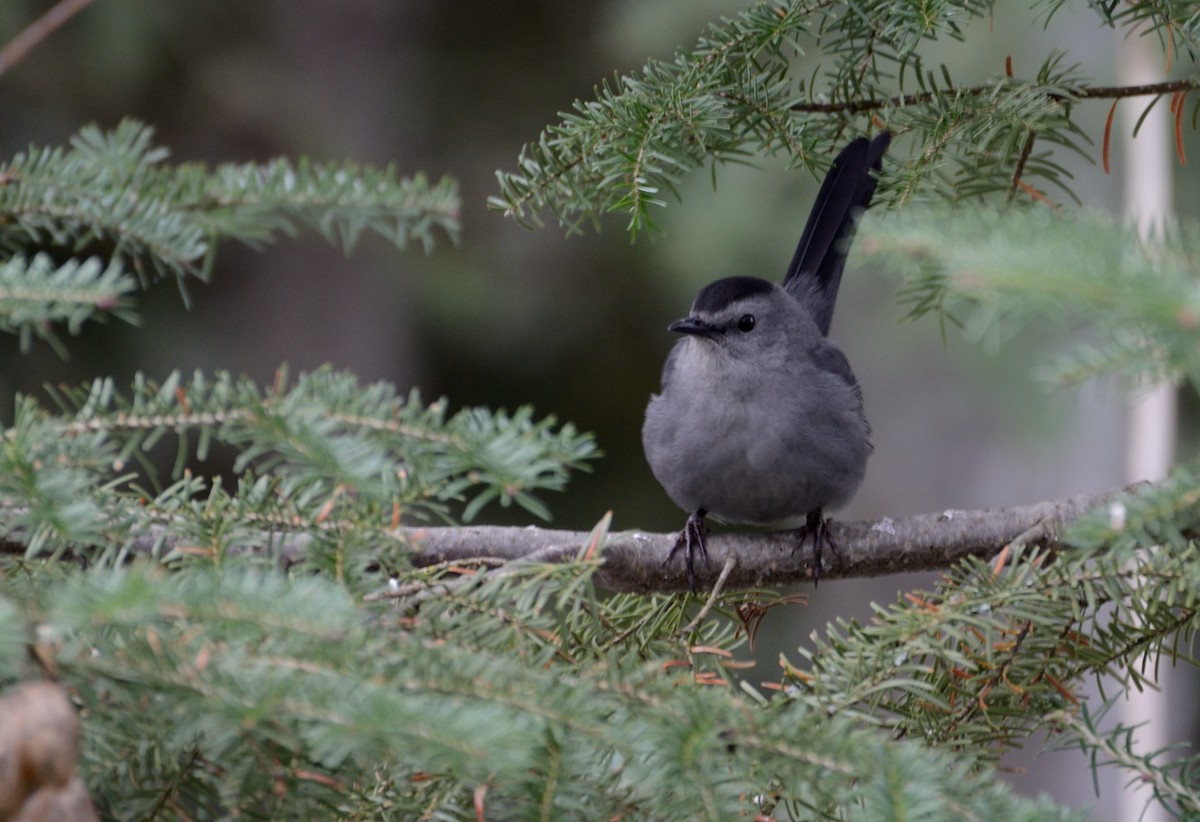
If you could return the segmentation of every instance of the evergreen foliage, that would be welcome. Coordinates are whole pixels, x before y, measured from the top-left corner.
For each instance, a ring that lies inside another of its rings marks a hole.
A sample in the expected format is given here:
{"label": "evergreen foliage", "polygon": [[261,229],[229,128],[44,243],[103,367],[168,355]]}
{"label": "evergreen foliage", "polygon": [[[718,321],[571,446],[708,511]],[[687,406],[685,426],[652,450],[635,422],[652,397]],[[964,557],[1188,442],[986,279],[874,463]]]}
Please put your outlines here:
{"label": "evergreen foliage", "polygon": [[[199,163],[167,166],[168,150],[153,145],[151,128],[128,119],[109,132],[89,125],[71,140],[71,149],[31,147],[0,167],[0,251],[8,257],[0,271],[0,329],[19,333],[25,349],[36,336],[61,346],[53,332],[53,322],[64,322],[73,334],[83,322],[111,315],[135,322],[130,293],[161,277],[174,277],[186,298],[185,278],[207,278],[218,240],[230,238],[259,248],[306,224],[349,253],[365,231],[402,249],[415,240],[429,250],[440,236],[457,239],[458,198],[455,184],[447,178],[432,186],[422,174],[401,179],[394,168],[378,170],[351,163],[323,165],[279,159],[263,164],[226,164],[210,169]],[[48,253],[67,258],[59,267]]]}
{"label": "evergreen foliage", "polygon": [[[961,200],[993,195],[1043,201],[1056,192],[1074,198],[1066,171],[1052,159],[1051,149],[1058,146],[1090,157],[1091,138],[1076,122],[1082,101],[1130,96],[1130,90],[1099,87],[1065,51],[1051,51],[1034,70],[1018,75],[1011,69],[980,84],[963,84],[947,64],[932,64],[924,53],[933,42],[967,42],[970,29],[1007,10],[977,0],[913,3],[873,0],[848,6],[833,0],[805,0],[779,4],[760,4],[711,26],[693,47],[678,50],[672,61],[649,60],[639,74],[620,75],[599,85],[594,100],[580,101],[522,150],[515,171],[498,173],[500,189],[491,206],[524,222],[537,224],[546,210],[571,230],[610,211],[627,214],[634,235],[652,220],[650,206],[663,206],[684,175],[706,165],[742,161],[765,154],[784,154],[790,165],[813,169],[826,162],[827,148],[872,125],[914,137],[913,160],[900,167],[890,162],[876,199],[896,202]],[[1193,61],[1200,46],[1200,18],[1190,0],[1135,4],[1087,3],[1098,24],[1128,31],[1135,25],[1149,26],[1172,55],[1180,51]],[[1169,94],[1182,125],[1186,93],[1200,86],[1191,61],[1182,79],[1151,90],[1151,105]],[[821,60],[810,76],[796,77],[795,62],[808,54]],[[1034,3],[1044,22],[1061,12],[1066,2]]]}
{"label": "evergreen foliage", "polygon": [[[188,381],[174,373],[160,385],[139,376],[128,399],[106,378],[74,391],[51,390],[60,412],[51,414],[28,397],[19,400],[13,426],[5,432],[0,459],[0,496],[8,508],[8,527],[28,543],[27,557],[94,545],[88,561],[108,563],[123,558],[127,550],[148,541],[157,554],[167,535],[218,561],[231,550],[258,544],[263,530],[305,532],[320,544],[341,546],[348,533],[357,544],[372,538],[395,546],[397,538],[376,534],[405,521],[447,516],[452,500],[466,501],[458,517],[469,521],[487,502],[514,503],[539,516],[549,516],[536,492],[562,489],[570,470],[596,454],[592,440],[569,425],[556,428],[553,418],[536,421],[527,407],[513,414],[469,408],[447,418],[444,401],[426,405],[415,391],[402,398],[386,382],[363,387],[350,375],[325,369],[301,377],[291,387],[283,370],[269,391],[262,391],[248,379],[197,373]],[[196,477],[187,467],[206,460],[216,443],[236,449],[236,487],[226,490],[220,477]],[[149,456],[169,439],[175,448],[174,467],[167,483],[160,482]],[[167,561],[177,558],[176,550],[164,553]]]}
{"label": "evergreen foliage", "polygon": [[[1197,757],[1136,749],[1130,728],[1100,726],[1105,711],[1129,689],[1152,687],[1158,665],[1195,661],[1192,645],[1200,620],[1200,476],[1190,467],[1072,525],[1052,553],[1009,545],[1001,563],[964,562],[930,591],[908,593],[866,622],[838,621],[777,670],[749,669],[744,650],[765,614],[794,602],[776,591],[720,591],[701,609],[689,597],[608,595],[591,581],[603,558],[607,518],[570,563],[474,561],[415,568],[412,558],[425,522],[467,522],[492,502],[548,517],[545,497],[598,454],[592,437],[529,411],[461,410],[327,369],[290,378],[283,369],[269,388],[223,373],[47,390],[49,401],[23,396],[0,435],[0,675],[4,683],[52,675],[72,693],[83,718],[83,779],[107,818],[691,819],[1076,819],[1069,810],[1016,796],[995,775],[1000,756],[1043,734],[1153,788],[1154,799],[1180,818],[1200,817]],[[604,85],[522,152],[517,173],[501,174],[496,206],[527,222],[546,209],[570,226],[617,209],[640,231],[652,205],[696,167],[774,152],[812,168],[843,135],[877,117],[912,147],[888,164],[881,192],[904,216],[870,222],[861,239],[907,276],[901,291],[915,316],[931,313],[1002,342],[1047,317],[1089,325],[1088,345],[1053,366],[1055,378],[1197,376],[1196,229],[1183,224],[1144,244],[1114,222],[1083,212],[1047,217],[1047,191],[1070,192],[1049,146],[1085,151],[1089,140],[1073,119],[1079,100],[1124,96],[1095,86],[1063,53],[1050,54],[1034,74],[965,87],[922,55],[928,42],[963,38],[993,7],[977,2],[839,4],[813,0],[756,7],[711,27],[695,46]],[[109,316],[135,321],[134,294],[159,278],[205,277],[220,238],[261,247],[306,225],[349,252],[365,231],[402,248],[457,236],[455,186],[358,166],[278,160],[264,165],[168,166],[146,127],[129,121],[111,132],[86,127],[67,148],[33,148],[0,167],[0,326],[28,344]],[[1200,17],[1184,0],[1087,6],[1103,26],[1149,25],[1190,74],[1161,95],[1194,89]],[[827,62],[809,78],[792,75],[798,50],[818,50]],[[1098,706],[1085,703],[1082,686],[1105,676],[1119,688]],[[954,216],[910,205],[957,200]],[[225,475],[208,468],[217,450],[230,457]],[[1062,11],[1058,0],[1037,6],[1045,17]]]}
{"label": "evergreen foliage", "polygon": [[891,219],[869,221],[862,247],[882,268],[903,275],[900,301],[908,306],[910,320],[933,313],[945,329],[947,323],[963,328],[969,335],[999,347],[1035,325],[1086,332],[1070,353],[1060,354],[1043,364],[1042,377],[1067,387],[1098,378],[1117,378],[1130,389],[1158,379],[1200,379],[1200,350],[1196,346],[1200,312],[1200,294],[1196,289],[1196,273],[1200,268],[1200,228],[1193,222],[1162,224],[1150,238],[1141,238],[1136,228],[1092,209],[1062,213],[1049,221],[1044,212],[1032,210],[1002,211],[993,208],[955,209],[952,220],[944,208],[911,208]]}
{"label": "evergreen foliage", "polygon": [[[42,588],[37,605],[22,601],[23,615],[38,622],[37,644],[89,710],[84,766],[109,813],[122,818],[251,816],[261,818],[473,818],[477,800],[490,818],[727,818],[785,804],[804,815],[857,806],[856,819],[1067,819],[1070,814],[1010,795],[968,755],[934,751],[920,741],[895,741],[856,720],[854,712],[831,716],[803,694],[769,703],[753,689],[727,685],[726,649],[736,644],[732,620],[712,620],[690,635],[675,637],[687,610],[666,597],[598,599],[589,594],[591,563],[566,566],[528,566],[509,574],[482,573],[443,587],[413,612],[390,605],[365,609],[328,575],[289,577],[243,565],[166,574],[144,565],[72,576]],[[17,647],[27,623],[9,618],[0,630]],[[619,635],[637,631],[636,650]],[[728,607],[747,597],[728,596]]]}

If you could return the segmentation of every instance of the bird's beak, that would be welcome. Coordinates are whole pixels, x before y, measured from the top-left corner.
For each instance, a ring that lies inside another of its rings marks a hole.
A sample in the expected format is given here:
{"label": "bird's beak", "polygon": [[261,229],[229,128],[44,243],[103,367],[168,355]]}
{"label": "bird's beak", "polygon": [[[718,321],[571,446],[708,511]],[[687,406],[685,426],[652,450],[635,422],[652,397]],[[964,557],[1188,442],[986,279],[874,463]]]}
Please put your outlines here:
{"label": "bird's beak", "polygon": [[668,331],[689,335],[705,337],[711,338],[719,333],[718,329],[703,320],[696,317],[689,317],[672,322],[668,327]]}

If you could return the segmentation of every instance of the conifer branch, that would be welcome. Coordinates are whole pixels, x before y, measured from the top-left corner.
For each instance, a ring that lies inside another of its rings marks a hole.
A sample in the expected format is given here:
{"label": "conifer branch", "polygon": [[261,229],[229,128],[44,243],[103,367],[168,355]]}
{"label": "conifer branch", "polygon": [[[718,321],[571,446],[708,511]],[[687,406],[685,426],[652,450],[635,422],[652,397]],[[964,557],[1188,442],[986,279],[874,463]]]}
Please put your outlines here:
{"label": "conifer branch", "polygon": [[55,325],[64,324],[70,334],[77,334],[84,323],[112,316],[132,322],[135,318],[129,308],[129,296],[138,288],[135,280],[116,259],[106,264],[96,257],[56,264],[47,254],[39,253],[30,258],[15,256],[0,263],[0,331],[19,334],[22,350],[28,350],[34,336],[47,341],[62,353],[66,352],[54,332]]}
{"label": "conifer branch", "polygon": [[958,205],[951,220],[943,209],[911,208],[885,219],[865,219],[858,246],[871,268],[904,276],[898,302],[909,307],[908,320],[930,314],[964,329],[969,336],[1006,340],[1035,324],[1087,326],[1094,332],[1086,341],[1040,365],[1040,376],[1063,386],[1098,377],[1115,377],[1132,388],[1142,381],[1200,376],[1200,348],[1197,343],[1200,309],[1195,296],[1195,273],[1200,262],[1200,224],[1184,220],[1161,223],[1152,237],[1141,238],[1133,225],[1093,209],[1060,211],[1048,220],[1044,212]]}
{"label": "conifer branch", "polygon": [[[665,601],[642,597],[587,597],[588,567],[558,566],[545,571],[528,566],[518,575],[488,575],[424,601],[417,617],[384,605],[360,606],[326,575],[257,573],[246,568],[162,575],[146,567],[74,575],[23,599],[21,609],[0,601],[0,666],[22,653],[25,618],[37,623],[37,648],[82,705],[107,708],[84,712],[85,765],[100,800],[121,816],[145,818],[164,798],[196,819],[287,807],[289,818],[319,815],[333,804],[362,817],[386,801],[390,814],[411,819],[430,809],[483,803],[488,817],[563,816],[588,819],[728,819],[775,808],[831,808],[851,802],[869,819],[912,818],[1048,820],[1073,818],[1069,812],[1013,795],[972,755],[891,739],[850,710],[830,715],[800,691],[770,702],[751,700],[724,675],[716,651],[737,644],[735,624],[714,616],[695,629],[693,671],[675,664],[682,613]],[[631,625],[638,653],[597,651],[597,645]]]}
{"label": "conifer branch", "polygon": [[[1013,507],[972,511],[953,510],[878,521],[831,522],[830,529],[838,551],[826,559],[821,579],[857,578],[945,569],[969,556],[989,560],[1010,544],[1053,548],[1062,527],[1123,494],[1154,487],[1136,486],[1132,488]],[[407,526],[388,532],[388,537],[404,547],[416,567],[475,563],[567,563],[577,561],[590,533],[533,527],[473,526],[441,527]],[[710,565],[696,568],[700,584],[711,585],[723,573],[728,588],[779,588],[812,580],[812,544],[800,544],[800,531],[757,533],[717,531],[709,536]],[[601,553],[595,580],[610,590],[641,593],[687,591],[687,579],[681,568],[664,564],[678,534],[628,531],[610,533]],[[270,554],[288,567],[309,561],[316,535],[313,530],[269,529],[243,532],[226,550],[228,554]],[[190,544],[187,534],[166,522],[142,528],[124,544],[133,553],[170,556]],[[20,530],[3,537],[0,547],[5,553],[27,554],[29,544]],[[24,512],[11,508],[0,508],[0,521],[14,521]]]}
{"label": "conifer branch", "polygon": [[[1093,508],[1115,499],[1120,492],[1115,491],[1002,509],[970,511],[953,510],[879,521],[831,522],[831,534],[838,547],[835,557],[825,558],[822,579],[856,578],[944,569],[969,556],[987,560],[1021,537],[1027,546],[1054,546],[1059,529]],[[801,544],[798,530],[771,533],[713,532],[706,543],[710,557],[709,566],[696,568],[699,583],[712,586],[730,558],[736,561],[725,582],[728,588],[778,588],[810,581],[813,557],[810,543]],[[546,561],[573,561],[587,537],[587,533],[544,529],[474,526],[455,528],[410,528],[407,536],[417,551],[413,561],[419,565],[484,557],[515,560],[536,552]],[[614,590],[643,593],[687,590],[687,579],[681,568],[664,564],[678,534],[634,531],[610,533],[596,577],[598,583]]]}
{"label": "conifer branch", "polygon": [[[168,151],[152,144],[152,129],[128,119],[108,133],[90,125],[72,139],[70,150],[35,146],[0,165],[0,246],[14,256],[0,263],[0,330],[18,332],[25,347],[35,336],[59,345],[53,330],[64,321],[72,335],[84,322],[111,316],[133,323],[137,318],[130,299],[131,285],[147,286],[158,277],[175,277],[183,291],[187,277],[207,277],[218,242],[231,239],[259,248],[306,225],[349,253],[364,235],[374,234],[402,250],[417,241],[428,253],[439,240],[457,241],[459,200],[456,185],[448,177],[432,184],[421,173],[402,179],[394,167],[378,169],[354,163],[326,164],[278,159],[263,163],[217,165],[214,169],[200,164],[167,165]],[[19,294],[9,284],[25,266],[25,256],[35,261]],[[69,259],[55,272],[44,267],[50,250]],[[86,310],[64,310],[65,305],[79,305],[81,293],[96,294]]]}
{"label": "conifer branch", "polygon": [[1092,759],[1094,768],[1115,767],[1129,773],[1128,778],[1150,786],[1154,798],[1178,818],[1191,819],[1200,815],[1200,785],[1195,778],[1200,759],[1194,755],[1179,757],[1175,751],[1158,751],[1147,754],[1136,751],[1135,734],[1137,729],[1124,726],[1101,732],[1096,720],[1086,710],[1078,712],[1068,711],[1057,712],[1047,719],[1070,732],[1079,748]]}
{"label": "conifer branch", "polygon": [[[840,114],[855,115],[885,110],[908,108],[933,102],[940,95],[957,95],[982,98],[993,94],[997,88],[997,84],[981,84],[967,87],[942,87],[935,91],[896,95],[878,99],[856,99],[833,102],[811,101],[798,102],[789,107],[792,112],[812,114]],[[1060,103],[1068,103],[1074,100],[1116,100],[1142,96],[1159,96],[1200,89],[1200,78],[1181,78],[1152,83],[1123,86],[1084,86],[1073,90],[1069,95],[1051,91],[1045,91],[1046,99]]]}
{"label": "conifer branch", "polygon": [[[516,505],[537,516],[549,516],[539,493],[563,488],[571,471],[584,469],[597,452],[592,437],[550,417],[537,420],[528,406],[511,413],[471,407],[448,416],[445,400],[426,404],[415,391],[403,396],[385,382],[362,386],[352,375],[326,368],[299,377],[293,385],[282,368],[269,390],[227,373],[171,375],[161,384],[138,376],[128,396],[106,378],[77,389],[60,388],[50,391],[61,413],[49,413],[28,397],[19,398],[14,424],[0,433],[0,533],[19,534],[27,557],[92,545],[91,560],[114,559],[129,548],[179,556],[195,550],[216,561],[251,544],[273,557],[292,531],[305,531],[321,546],[351,527],[398,546],[385,532],[404,519],[444,517],[452,507],[465,522],[490,503]],[[236,449],[234,489],[187,469],[194,460],[206,460],[213,442]],[[168,485],[159,488],[159,471],[145,455],[167,437],[177,452]],[[135,464],[144,467],[144,477],[129,469]]]}
{"label": "conifer branch", "polygon": [[[1099,85],[1062,51],[1051,51],[1025,80],[1009,72],[989,83],[959,84],[948,65],[930,66],[922,52],[926,43],[940,39],[965,40],[962,21],[992,13],[991,5],[964,0],[942,4],[933,10],[876,0],[857,5],[851,13],[821,0],[755,7],[708,29],[692,48],[679,50],[672,61],[649,61],[639,74],[620,76],[599,86],[594,100],[580,102],[521,151],[515,171],[498,174],[500,191],[489,204],[521,222],[537,224],[547,210],[571,231],[612,211],[626,212],[633,237],[650,221],[650,206],[665,206],[664,192],[675,192],[684,175],[705,165],[740,161],[747,156],[784,153],[790,165],[811,169],[823,166],[822,147],[842,140],[845,131],[884,127],[916,137],[912,159],[892,156],[880,184],[880,200],[906,203],[917,195],[933,199],[1011,198],[1018,187],[1034,200],[1053,202],[1052,190],[1074,199],[1070,177],[1047,150],[1028,156],[1030,133],[1043,147],[1058,146],[1089,157],[1092,140],[1075,119],[1080,101],[1169,96],[1177,99],[1200,86],[1195,74],[1130,86]],[[1146,26],[1159,34],[1169,52],[1180,41],[1192,56],[1200,39],[1200,27],[1186,6],[1169,2],[1124,10],[1091,3],[1089,11],[1110,27]],[[823,64],[807,78],[794,78],[796,55],[817,56]],[[1182,127],[1182,106],[1177,107],[1177,137]],[[1056,13],[1063,4],[1051,3],[1046,16]]]}

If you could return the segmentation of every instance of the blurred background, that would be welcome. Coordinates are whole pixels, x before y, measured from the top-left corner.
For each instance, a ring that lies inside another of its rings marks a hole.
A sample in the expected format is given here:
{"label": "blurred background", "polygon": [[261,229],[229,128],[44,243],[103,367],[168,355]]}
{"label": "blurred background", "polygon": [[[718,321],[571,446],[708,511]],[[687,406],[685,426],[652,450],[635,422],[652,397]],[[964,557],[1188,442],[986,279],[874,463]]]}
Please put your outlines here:
{"label": "blurred background", "polygon": [[[258,161],[281,155],[327,161],[347,159],[458,179],[463,199],[461,247],[399,253],[380,242],[366,242],[349,258],[308,234],[258,253],[233,245],[221,247],[211,284],[191,283],[192,309],[185,311],[173,283],[163,282],[140,297],[143,326],[95,325],[69,344],[69,361],[43,346],[23,356],[15,338],[0,337],[0,421],[11,422],[13,394],[110,374],[125,385],[137,370],[160,379],[175,369],[226,369],[267,383],[282,362],[299,372],[325,363],[449,399],[451,406],[534,407],[594,432],[606,456],[549,502],[558,527],[588,529],[611,508],[616,529],[676,530],[684,520],[652,478],[639,448],[642,413],[672,339],[665,325],[685,314],[698,287],[733,273],[781,278],[820,182],[773,159],[718,170],[716,189],[705,172],[683,182],[680,201],[655,214],[659,229],[631,244],[618,214],[596,231],[568,237],[556,225],[529,231],[485,208],[497,169],[512,169],[520,147],[602,81],[693,42],[705,24],[745,4],[718,0],[415,2],[396,0],[260,0],[256,2],[97,0],[0,80],[0,159],[34,144],[62,144],[86,122],[111,127],[128,115],[152,124],[175,161]],[[956,508],[997,507],[1108,489],[1123,483],[1126,397],[1105,386],[1058,394],[1036,379],[1037,364],[1067,343],[1060,329],[1034,330],[1001,349],[950,331],[944,344],[936,322],[902,323],[894,276],[857,265],[852,256],[832,328],[863,385],[876,448],[862,491],[838,517],[864,519]],[[944,60],[963,83],[997,76],[1010,54],[1016,74],[1032,73],[1052,48],[1068,48],[1102,84],[1117,83],[1118,38],[1085,13],[1044,22],[1008,5],[992,18],[969,23],[966,44],[942,43],[930,49],[931,65]],[[932,578],[827,582],[809,593],[810,607],[773,612],[759,640],[751,681],[774,680],[781,651],[795,662],[811,631],[836,618],[869,617],[871,601],[886,602]],[[1103,810],[1121,786],[1104,784],[1098,801],[1085,765],[1064,754],[1012,757],[1013,778],[1024,792],[1048,790],[1067,803]],[[1095,164],[1063,155],[1085,205],[1121,210],[1121,176],[1105,176],[1098,163],[1107,102],[1082,108],[1081,124],[1096,143]],[[0,44],[50,7],[48,0],[6,0],[0,6]],[[1194,737],[1194,680],[1176,677],[1172,742]],[[1179,213],[1200,212],[1200,186],[1183,184],[1186,170],[1174,165]],[[1195,396],[1182,391],[1183,456],[1194,455]],[[524,513],[489,509],[485,521],[526,523]],[[1194,133],[1187,132],[1190,154],[1200,156]],[[1125,158],[1114,145],[1114,171]]]}

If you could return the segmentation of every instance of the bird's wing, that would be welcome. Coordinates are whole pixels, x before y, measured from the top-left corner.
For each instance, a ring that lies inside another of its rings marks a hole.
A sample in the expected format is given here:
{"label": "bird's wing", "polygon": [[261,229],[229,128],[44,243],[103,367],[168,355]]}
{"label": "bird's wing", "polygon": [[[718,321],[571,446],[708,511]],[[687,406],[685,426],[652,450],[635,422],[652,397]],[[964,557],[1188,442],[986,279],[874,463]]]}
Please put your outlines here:
{"label": "bird's wing", "polygon": [[857,413],[863,422],[866,434],[869,438],[871,430],[863,409],[863,398],[862,389],[855,376],[844,353],[834,344],[827,340],[823,340],[811,350],[809,360],[818,371],[833,375],[841,380],[852,389],[857,400]]}
{"label": "bird's wing", "polygon": [[823,335],[828,334],[850,240],[862,211],[868,206],[875,190],[876,180],[871,174],[880,170],[883,156],[890,142],[890,134],[885,131],[869,142],[864,136],[853,140],[835,159],[821,187],[783,282],[784,288],[808,310]]}

